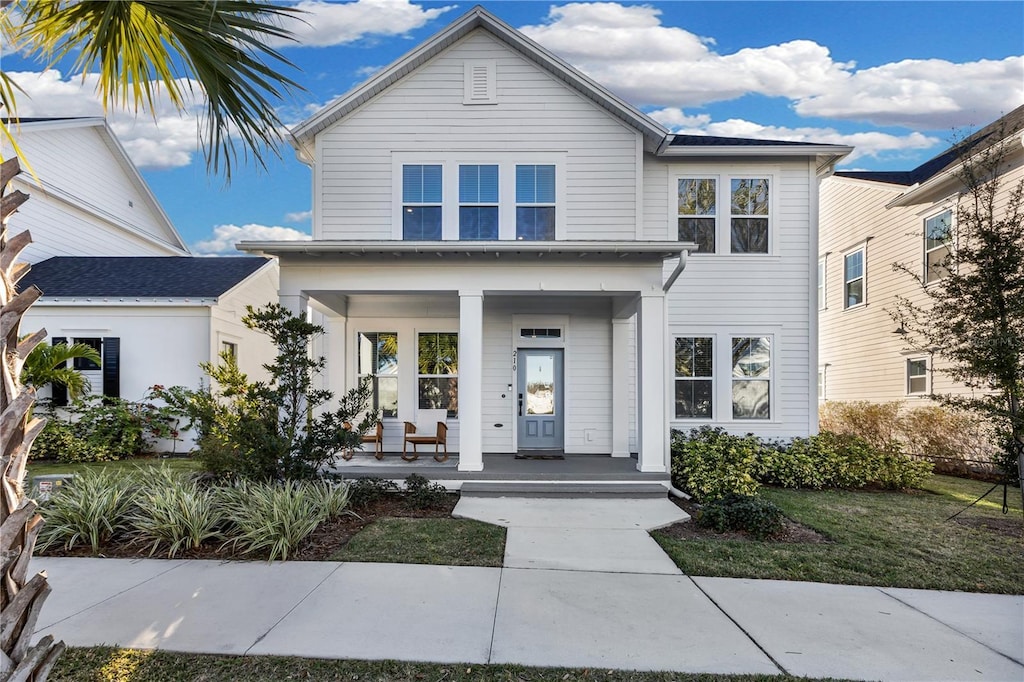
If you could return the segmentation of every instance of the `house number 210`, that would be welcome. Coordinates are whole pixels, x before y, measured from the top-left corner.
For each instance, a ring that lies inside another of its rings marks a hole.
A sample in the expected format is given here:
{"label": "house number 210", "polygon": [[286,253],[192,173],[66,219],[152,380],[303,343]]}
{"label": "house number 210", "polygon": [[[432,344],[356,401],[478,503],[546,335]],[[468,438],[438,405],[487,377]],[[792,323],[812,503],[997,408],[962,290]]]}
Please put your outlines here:
{"label": "house number 210", "polygon": [[517,368],[517,351],[514,350],[512,353],[512,368],[514,372]]}

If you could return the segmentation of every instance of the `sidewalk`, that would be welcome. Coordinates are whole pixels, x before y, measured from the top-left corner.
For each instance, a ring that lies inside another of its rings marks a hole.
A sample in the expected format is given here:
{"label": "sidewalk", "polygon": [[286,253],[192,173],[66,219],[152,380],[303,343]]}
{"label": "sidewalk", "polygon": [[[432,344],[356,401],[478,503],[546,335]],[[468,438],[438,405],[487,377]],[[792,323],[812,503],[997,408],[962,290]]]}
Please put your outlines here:
{"label": "sidewalk", "polygon": [[[74,646],[107,645],[224,654],[270,654],[318,657],[590,667],[725,673],[787,673],[800,676],[898,680],[1024,680],[1024,597],[772,581],[686,577],[652,551],[638,527],[595,527],[595,514],[579,514],[576,533],[558,528],[540,502],[516,516],[506,508],[478,506],[470,515],[498,513],[509,531],[505,568],[318,562],[267,563],[192,561],[36,558],[32,569],[48,571],[53,591],[40,616],[40,630]],[[603,547],[604,563],[573,561]]]}

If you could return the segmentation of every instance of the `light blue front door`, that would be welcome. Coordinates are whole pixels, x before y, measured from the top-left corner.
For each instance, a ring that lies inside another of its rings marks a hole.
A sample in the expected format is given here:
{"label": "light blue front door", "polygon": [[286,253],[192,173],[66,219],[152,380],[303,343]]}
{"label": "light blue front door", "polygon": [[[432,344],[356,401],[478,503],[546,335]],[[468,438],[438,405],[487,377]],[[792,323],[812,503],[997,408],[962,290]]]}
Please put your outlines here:
{"label": "light blue front door", "polygon": [[520,349],[518,355],[518,450],[562,449],[564,445],[564,415],[563,350]]}

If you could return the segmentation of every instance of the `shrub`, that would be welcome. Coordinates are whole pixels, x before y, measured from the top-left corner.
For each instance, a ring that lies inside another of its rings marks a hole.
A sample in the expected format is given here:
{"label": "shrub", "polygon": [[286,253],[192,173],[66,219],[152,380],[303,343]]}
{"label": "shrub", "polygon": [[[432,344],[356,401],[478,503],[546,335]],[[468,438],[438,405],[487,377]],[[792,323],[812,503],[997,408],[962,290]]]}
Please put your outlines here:
{"label": "shrub", "polygon": [[713,528],[718,532],[741,530],[748,532],[758,539],[764,539],[781,531],[783,515],[779,507],[770,501],[760,497],[730,493],[723,497],[712,501],[703,506],[697,517],[697,522],[701,525]]}
{"label": "shrub", "polygon": [[345,512],[350,500],[350,484],[345,482],[334,483],[328,480],[311,481],[307,485],[310,493],[314,499],[314,503],[325,519],[336,518]]}
{"label": "shrub", "polygon": [[76,435],[73,425],[66,421],[55,416],[49,416],[44,429],[34,441],[30,455],[30,459],[51,459],[66,463],[101,461],[111,458],[103,451],[98,452],[89,446],[88,442]]}
{"label": "shrub", "polygon": [[884,449],[897,439],[900,433],[900,418],[901,402],[875,403],[864,401],[834,402],[830,401],[824,403],[820,409],[820,430],[838,434],[859,436],[864,439],[872,446],[879,449]]}
{"label": "shrub", "polygon": [[230,543],[241,546],[244,554],[268,549],[270,562],[279,557],[284,560],[313,532],[326,517],[324,509],[319,505],[321,498],[312,491],[312,484],[290,480],[282,483],[264,482],[241,482],[237,486],[224,489],[221,496],[231,527],[228,532],[231,537]]}
{"label": "shrub", "polygon": [[757,438],[751,435],[743,437],[728,434],[722,429],[703,428],[691,430],[688,437],[679,432],[674,432],[672,442],[672,477],[674,486],[687,491],[700,501],[708,501],[720,498],[732,493],[747,495],[754,495],[760,486],[753,476],[756,463],[766,449]]}
{"label": "shrub", "polygon": [[960,412],[940,406],[924,406],[907,410],[902,416],[900,422],[900,438],[909,453],[931,459],[936,463],[936,470],[943,473],[966,474],[976,470],[988,471],[992,470],[993,456],[997,454],[996,439],[991,424],[970,413]]}
{"label": "shrub", "polygon": [[170,559],[183,550],[199,548],[206,541],[221,538],[225,518],[213,490],[202,487],[195,481],[174,473],[162,466],[162,470],[143,478],[135,510],[129,519],[137,540],[151,544],[150,557],[161,547],[166,547]]}
{"label": "shrub", "polygon": [[349,494],[351,507],[361,508],[374,503],[390,493],[398,492],[398,487],[393,481],[375,478],[362,478],[353,480],[349,484]]}
{"label": "shrub", "polygon": [[414,509],[423,509],[436,508],[443,505],[448,494],[446,488],[439,484],[430,482],[424,477],[413,473],[405,479],[406,502]]}
{"label": "shrub", "polygon": [[39,537],[40,550],[55,545],[61,545],[67,550],[81,544],[88,544],[95,556],[101,546],[113,538],[123,535],[130,527],[129,517],[132,511],[136,495],[136,484],[131,478],[110,471],[97,470],[80,473],[68,484],[59,487],[40,509],[45,522]]}

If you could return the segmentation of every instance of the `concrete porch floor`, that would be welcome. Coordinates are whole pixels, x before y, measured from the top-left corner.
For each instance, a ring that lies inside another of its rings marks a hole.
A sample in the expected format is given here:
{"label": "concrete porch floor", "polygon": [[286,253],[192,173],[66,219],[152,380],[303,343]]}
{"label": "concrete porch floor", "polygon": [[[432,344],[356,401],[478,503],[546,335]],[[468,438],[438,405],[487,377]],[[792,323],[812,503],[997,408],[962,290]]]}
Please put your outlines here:
{"label": "concrete porch floor", "polygon": [[383,460],[377,460],[372,453],[357,452],[351,461],[339,459],[330,470],[347,478],[380,478],[401,480],[412,474],[418,474],[430,480],[458,483],[462,481],[537,481],[610,482],[669,482],[670,476],[666,473],[644,473],[637,471],[636,457],[612,457],[608,455],[583,455],[565,454],[563,459],[548,460],[536,459],[516,459],[515,454],[483,454],[483,472],[458,472],[458,454],[451,454],[447,462],[441,463],[434,461],[432,452],[422,452],[419,459],[413,462],[405,462],[399,453],[385,453]]}

